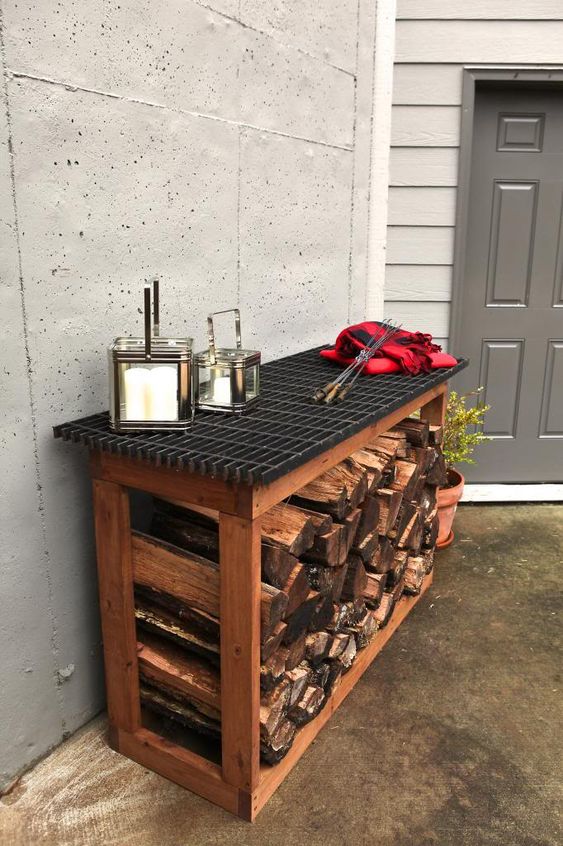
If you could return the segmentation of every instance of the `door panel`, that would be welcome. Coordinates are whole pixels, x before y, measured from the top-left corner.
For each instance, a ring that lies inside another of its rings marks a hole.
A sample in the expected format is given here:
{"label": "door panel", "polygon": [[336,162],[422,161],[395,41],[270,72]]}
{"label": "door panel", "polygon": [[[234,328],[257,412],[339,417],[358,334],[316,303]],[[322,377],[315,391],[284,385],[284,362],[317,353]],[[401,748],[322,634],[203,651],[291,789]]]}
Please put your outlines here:
{"label": "door panel", "polygon": [[505,182],[498,181],[494,182],[489,257],[487,306],[527,306],[532,261],[538,186],[537,182]]}
{"label": "door panel", "polygon": [[471,358],[471,366],[457,377],[455,388],[465,392],[484,384],[489,411],[485,429],[491,440],[477,449],[477,464],[464,469],[470,482],[563,482],[563,340],[563,215],[563,91],[537,87],[490,86],[477,88],[473,139],[465,266],[461,291],[462,325],[455,350]]}
{"label": "door panel", "polygon": [[524,344],[523,340],[483,340],[479,385],[486,386],[485,402],[491,405],[483,430],[487,436],[514,438],[516,434],[516,428]]}
{"label": "door panel", "polygon": [[[563,340],[548,342],[547,360],[543,395],[540,434],[540,438],[563,438]],[[563,445],[559,448],[563,449]]]}

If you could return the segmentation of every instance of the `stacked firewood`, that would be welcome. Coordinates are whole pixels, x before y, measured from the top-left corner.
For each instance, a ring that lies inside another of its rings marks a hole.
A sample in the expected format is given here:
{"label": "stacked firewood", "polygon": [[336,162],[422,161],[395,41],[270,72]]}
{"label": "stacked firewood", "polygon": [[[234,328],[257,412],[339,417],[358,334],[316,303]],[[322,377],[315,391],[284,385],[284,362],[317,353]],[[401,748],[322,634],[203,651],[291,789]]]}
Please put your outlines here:
{"label": "stacked firewood", "polygon": [[[445,482],[445,465],[441,450],[442,429],[410,417],[295,493],[289,500],[270,509],[262,518],[262,554],[260,706],[261,756],[268,763],[278,762],[292,746],[296,730],[318,714],[359,652],[389,620],[402,594],[419,594],[425,575],[431,571],[437,534],[436,488]],[[134,532],[133,547],[142,703],[146,706],[199,732],[220,736],[219,543],[217,516],[212,512],[184,508],[168,501],[156,500],[150,536]]]}

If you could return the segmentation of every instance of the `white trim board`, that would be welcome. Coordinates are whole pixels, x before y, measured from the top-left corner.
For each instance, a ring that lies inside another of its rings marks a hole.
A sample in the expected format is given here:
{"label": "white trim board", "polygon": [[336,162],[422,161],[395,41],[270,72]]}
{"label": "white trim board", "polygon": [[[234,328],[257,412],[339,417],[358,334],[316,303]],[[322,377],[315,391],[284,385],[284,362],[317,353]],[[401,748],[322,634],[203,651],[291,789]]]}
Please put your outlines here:
{"label": "white trim board", "polygon": [[558,502],[563,501],[563,484],[466,484],[461,502]]}

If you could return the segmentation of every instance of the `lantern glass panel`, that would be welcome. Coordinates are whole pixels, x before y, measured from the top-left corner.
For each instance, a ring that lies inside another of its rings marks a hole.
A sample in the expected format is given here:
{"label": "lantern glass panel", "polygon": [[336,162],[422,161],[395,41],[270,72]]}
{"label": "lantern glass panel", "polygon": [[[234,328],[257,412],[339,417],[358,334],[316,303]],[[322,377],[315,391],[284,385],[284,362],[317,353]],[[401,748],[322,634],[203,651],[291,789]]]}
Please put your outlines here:
{"label": "lantern glass panel", "polygon": [[118,362],[117,367],[118,371],[120,406],[120,418],[122,422],[139,421],[178,421],[178,366],[164,363],[130,362]]}
{"label": "lantern glass panel", "polygon": [[246,403],[256,398],[259,394],[259,374],[260,368],[259,364],[256,364],[246,368]]}
{"label": "lantern glass panel", "polygon": [[225,406],[230,406],[232,402],[232,389],[231,378],[232,372],[231,368],[218,365],[199,364],[198,368],[199,372],[199,402],[220,407]]}

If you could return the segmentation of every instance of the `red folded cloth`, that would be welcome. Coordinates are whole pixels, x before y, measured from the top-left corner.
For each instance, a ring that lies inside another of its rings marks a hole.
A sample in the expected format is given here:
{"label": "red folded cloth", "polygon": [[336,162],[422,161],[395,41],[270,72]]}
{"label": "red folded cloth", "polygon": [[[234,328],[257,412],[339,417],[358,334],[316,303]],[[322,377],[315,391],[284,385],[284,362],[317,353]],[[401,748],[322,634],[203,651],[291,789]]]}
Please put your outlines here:
{"label": "red folded cloth", "polygon": [[[452,356],[442,351],[440,346],[434,343],[430,334],[400,330],[397,334],[374,353],[373,357],[369,359],[362,372],[368,375],[402,372],[413,375],[433,369],[454,366],[458,361]],[[366,345],[372,336],[380,337],[386,329],[379,322],[371,321],[348,327],[338,335],[334,348],[320,351],[321,356],[345,366],[351,363]]]}

